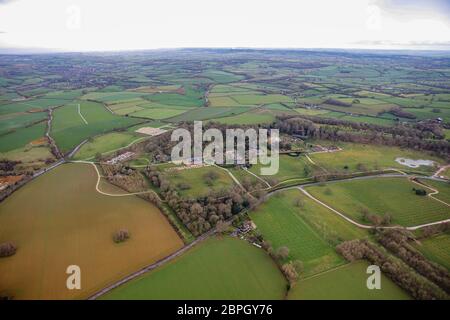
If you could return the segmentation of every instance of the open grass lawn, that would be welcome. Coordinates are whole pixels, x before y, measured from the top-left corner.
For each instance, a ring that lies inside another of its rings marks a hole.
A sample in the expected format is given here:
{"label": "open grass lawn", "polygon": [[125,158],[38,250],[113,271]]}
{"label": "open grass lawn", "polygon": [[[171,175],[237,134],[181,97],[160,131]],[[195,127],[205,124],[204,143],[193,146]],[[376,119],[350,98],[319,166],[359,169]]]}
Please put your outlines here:
{"label": "open grass lawn", "polygon": [[8,152],[9,151],[24,147],[27,144],[34,140],[44,137],[46,130],[46,122],[41,122],[36,124],[29,127],[19,129],[11,133],[0,136],[0,153]]}
{"label": "open grass lawn", "polygon": [[223,238],[212,238],[195,247],[180,257],[145,275],[116,289],[102,298],[107,299],[217,299],[253,299],[257,300],[272,299],[283,299],[286,288],[286,281],[281,273],[269,256],[261,249],[255,247],[247,242],[233,238],[225,237]]}
{"label": "open grass lawn", "polygon": [[119,116],[112,114],[101,104],[95,102],[85,101],[79,101],[80,105],[80,111],[87,122],[87,125],[80,116],[78,112],[78,102],[69,104],[54,111],[52,124],[51,135],[55,140],[59,148],[64,152],[68,152],[84,140],[91,136],[108,132],[117,129],[129,126],[138,123],[142,120]]}
{"label": "open grass lawn", "polygon": [[381,277],[381,290],[369,290],[366,285],[367,278],[371,275],[366,273],[367,268],[369,264],[364,261],[358,261],[300,281],[289,291],[288,299],[297,300],[395,300],[410,300],[411,298],[404,290],[399,287],[391,280],[383,274]]}
{"label": "open grass lawn", "polygon": [[450,207],[447,206],[429,197],[416,195],[411,189],[421,187],[411,182],[405,178],[370,178],[350,181],[343,181],[325,184],[321,186],[314,186],[308,187],[305,189],[315,197],[355,220],[362,223],[371,224],[363,218],[362,209],[366,209],[369,213],[382,215],[388,212],[392,217],[392,224],[396,224],[404,226],[413,226],[446,219],[450,218]]}
{"label": "open grass lawn", "polygon": [[[183,243],[159,210],[149,203],[135,196],[123,197],[110,197],[96,193],[95,186],[97,176],[92,166],[83,164],[65,164],[31,182],[0,204],[0,242],[11,241],[17,245],[18,251],[14,256],[0,259],[0,293],[12,296],[16,299],[56,299],[83,298],[131,273],[168,255],[181,247]],[[66,290],[66,268],[70,265],[78,265],[81,269],[82,290]],[[129,230],[131,236],[129,240],[120,244],[115,244],[112,239],[113,233],[121,228]]]}
{"label": "open grass lawn", "polygon": [[[164,172],[172,185],[173,184],[181,195],[187,197],[193,197],[204,196],[213,191],[218,191],[222,189],[230,189],[235,183],[225,170],[223,170],[214,166],[204,166],[206,167],[193,168],[189,168],[177,171],[168,169]],[[217,179],[214,180],[212,185],[208,185],[205,181],[204,176],[210,172],[213,172],[217,174]],[[184,189],[181,184],[189,186],[189,189]]]}
{"label": "open grass lawn", "polygon": [[285,155],[280,155],[279,160],[279,169],[277,174],[273,175],[266,175],[268,176],[261,175],[260,169],[263,167],[267,167],[270,165],[263,165],[259,163],[252,166],[249,170],[262,178],[266,180],[270,180],[275,179],[280,182],[290,179],[298,178],[303,179],[309,176],[311,171],[314,166],[308,162],[304,157],[300,157]]}
{"label": "open grass lawn", "polygon": [[[391,147],[348,143],[336,143],[344,150],[330,153],[321,153],[311,154],[310,157],[316,164],[330,171],[336,171],[344,173],[358,172],[368,170],[377,170],[391,168],[397,168],[401,170],[408,170],[421,171],[427,173],[434,172],[436,168],[431,166],[422,166],[412,169],[395,161],[395,159],[400,157],[415,160],[423,159],[424,160],[432,160],[438,163],[443,163],[441,159],[434,157],[422,152],[395,147]],[[321,141],[315,143],[321,144]],[[344,169],[346,165],[348,168]]]}
{"label": "open grass lawn", "polygon": [[135,134],[130,133],[126,132],[112,132],[107,134],[96,137],[84,144],[73,157],[77,160],[82,160],[94,158],[98,152],[101,154],[110,152],[117,149],[122,148],[139,139],[139,137]]}
{"label": "open grass lawn", "polygon": [[[291,190],[278,193],[272,196],[264,203],[258,207],[255,211],[250,214],[251,219],[255,222],[258,231],[262,233],[263,237],[270,242],[275,250],[283,246],[287,246],[290,251],[289,255],[292,260],[301,260],[304,265],[304,276],[323,271],[344,263],[344,259],[339,256],[335,251],[333,247],[327,240],[331,240],[331,235],[327,234],[327,228],[331,233],[330,225],[323,228],[319,224],[315,225],[311,224],[312,219],[307,220],[303,217],[308,216],[318,208],[308,201],[303,209],[297,207],[295,203],[296,199],[301,197],[300,190]],[[319,209],[320,214],[326,215],[328,213]],[[348,238],[358,237],[357,232]],[[309,213],[300,214],[303,210]]]}
{"label": "open grass lawn", "polygon": [[423,254],[429,259],[445,267],[450,270],[450,234],[447,233],[439,235],[420,241],[420,244],[413,245]]}

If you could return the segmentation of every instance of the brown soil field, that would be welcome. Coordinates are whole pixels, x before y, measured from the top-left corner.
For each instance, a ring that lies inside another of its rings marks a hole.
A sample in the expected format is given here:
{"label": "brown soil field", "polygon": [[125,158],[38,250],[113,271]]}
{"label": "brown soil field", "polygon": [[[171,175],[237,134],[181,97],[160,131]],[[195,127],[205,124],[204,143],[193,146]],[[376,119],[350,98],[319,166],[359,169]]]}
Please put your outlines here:
{"label": "brown soil field", "polygon": [[30,142],[30,144],[34,146],[46,144],[48,142],[46,137],[42,137],[40,138]]}
{"label": "brown soil field", "polygon": [[19,181],[23,178],[23,175],[18,175],[16,176],[4,176],[0,177],[0,190],[1,190],[7,187],[8,185],[13,184]]}
{"label": "brown soil field", "polygon": [[[97,176],[93,167],[86,164],[65,164],[28,183],[0,204],[0,243],[11,241],[19,248],[14,256],[0,259],[0,296],[8,296],[17,299],[82,299],[129,274],[170,254],[182,247],[183,243],[161,212],[153,205],[135,196],[113,197],[100,194],[95,190]],[[67,277],[66,270],[69,265],[78,265],[81,270],[81,290],[68,290],[66,286]],[[119,244],[113,243],[112,236],[118,229],[127,229],[131,235],[129,240]],[[110,185],[110,190],[115,187]]]}

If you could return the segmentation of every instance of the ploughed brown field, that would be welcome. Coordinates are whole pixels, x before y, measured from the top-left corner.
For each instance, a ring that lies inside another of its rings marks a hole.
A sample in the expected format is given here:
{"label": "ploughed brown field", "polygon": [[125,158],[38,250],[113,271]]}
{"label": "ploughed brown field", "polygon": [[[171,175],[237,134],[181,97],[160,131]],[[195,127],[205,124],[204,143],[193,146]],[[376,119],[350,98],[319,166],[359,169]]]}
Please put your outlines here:
{"label": "ploughed brown field", "polygon": [[[83,298],[131,273],[168,255],[182,247],[183,243],[161,212],[153,205],[135,196],[113,197],[100,194],[95,189],[97,177],[93,166],[84,164],[65,164],[38,178],[17,191],[0,205],[0,243],[11,241],[15,243],[18,249],[14,256],[0,259],[0,295],[12,296],[16,299],[50,299]],[[66,285],[66,270],[69,265],[78,265],[81,269],[81,290],[67,290]],[[131,237],[125,242],[117,244],[112,241],[114,232],[120,229],[127,229]],[[116,187],[109,186],[108,191]]]}

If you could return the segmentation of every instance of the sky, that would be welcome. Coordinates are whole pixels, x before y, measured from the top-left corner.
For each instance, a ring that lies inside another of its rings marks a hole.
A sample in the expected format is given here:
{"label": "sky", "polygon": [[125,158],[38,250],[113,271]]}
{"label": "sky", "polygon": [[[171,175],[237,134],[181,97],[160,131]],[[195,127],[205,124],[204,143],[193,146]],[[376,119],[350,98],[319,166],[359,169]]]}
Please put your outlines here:
{"label": "sky", "polygon": [[27,0],[0,0],[0,48],[41,48],[68,51],[98,51],[193,47],[244,47],[267,48],[342,48],[383,49],[450,49],[450,0],[219,0]]}

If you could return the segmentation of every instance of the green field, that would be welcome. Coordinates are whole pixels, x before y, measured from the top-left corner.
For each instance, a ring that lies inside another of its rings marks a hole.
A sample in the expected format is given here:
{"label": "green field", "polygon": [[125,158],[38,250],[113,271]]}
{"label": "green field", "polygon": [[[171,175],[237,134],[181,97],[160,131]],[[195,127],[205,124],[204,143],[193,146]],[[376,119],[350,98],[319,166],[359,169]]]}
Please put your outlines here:
{"label": "green field", "polygon": [[296,178],[300,179],[304,179],[310,176],[310,170],[314,169],[314,165],[308,163],[305,157],[298,156],[280,155],[279,160],[279,169],[276,175],[269,175],[265,176],[261,175],[260,169],[263,167],[268,167],[268,165],[263,165],[259,163],[252,166],[249,170],[262,178],[266,180],[270,180],[274,179],[280,182],[287,180]]}
{"label": "green field", "polygon": [[133,125],[143,120],[113,115],[105,109],[103,105],[95,102],[85,101],[80,101],[80,111],[87,122],[87,125],[80,116],[78,112],[78,103],[74,103],[61,107],[54,111],[52,124],[51,135],[55,140],[58,146],[64,153],[70,150],[86,139],[91,136],[108,132],[117,129]]}
{"label": "green field", "polygon": [[1,116],[0,119],[0,136],[6,133],[15,131],[21,128],[23,128],[35,123],[43,120],[47,118],[47,113],[41,112],[37,112],[35,113],[13,114]]}
{"label": "green field", "polygon": [[420,243],[414,245],[417,249],[429,259],[445,267],[450,270],[450,234],[446,233],[429,238],[424,240],[420,240]]}
{"label": "green field", "polygon": [[[179,170],[167,169],[164,171],[169,181],[178,191],[182,196],[189,197],[197,197],[206,195],[212,191],[218,191],[222,189],[228,189],[233,186],[234,183],[232,179],[225,170],[219,168],[214,166],[205,166],[207,167],[191,168],[187,168],[183,170]],[[212,185],[208,185],[205,181],[204,176],[210,172],[214,172],[217,176],[217,179],[212,182]],[[190,187],[187,189],[181,188],[180,183]]]}
{"label": "green field", "polygon": [[[395,159],[400,157],[414,160],[423,159],[432,160],[438,163],[442,163],[441,159],[429,155],[425,153],[406,149],[402,149],[395,147],[390,147],[375,145],[370,145],[350,143],[337,143],[343,150],[338,152],[309,154],[310,158],[318,165],[331,172],[339,172],[344,173],[357,172],[369,170],[376,170],[392,168],[397,168],[401,170],[410,170],[412,169],[395,161]],[[429,166],[421,166],[413,171],[422,171],[428,173],[434,172],[436,168]],[[320,144],[322,142],[315,142]]]}
{"label": "green field", "polygon": [[146,109],[135,112],[131,114],[131,116],[158,120],[160,119],[164,119],[173,117],[183,113],[187,111],[186,110],[180,109],[158,108],[152,108],[150,109]]}
{"label": "green field", "polygon": [[90,100],[94,100],[108,103],[124,101],[136,98],[138,98],[144,95],[143,93],[124,91],[122,92],[92,92],[87,94],[82,97],[82,99]]}
{"label": "green field", "polygon": [[105,299],[169,299],[173,300],[188,299],[253,299],[257,300],[274,299],[282,299],[285,293],[286,282],[283,276],[269,256],[262,250],[253,246],[247,242],[232,238],[226,237],[224,238],[212,238],[195,247],[180,257],[145,275],[116,289],[102,298]]}
{"label": "green field", "polygon": [[362,261],[358,261],[323,273],[300,281],[289,291],[288,299],[295,300],[409,300],[412,298],[391,280],[383,274],[381,277],[381,290],[369,290],[366,285],[366,281],[369,276],[366,272],[369,263]]}
{"label": "green field", "polygon": [[89,141],[83,145],[73,157],[76,160],[82,160],[91,159],[95,157],[97,153],[104,154],[120,148],[122,148],[130,144],[134,141],[136,141],[140,138],[138,136],[130,133],[113,132],[104,135],[98,136]]}
{"label": "green field", "polygon": [[270,123],[275,121],[275,115],[271,113],[267,112],[262,113],[250,112],[237,115],[218,119],[213,119],[212,121],[225,124],[237,125],[256,124],[265,124]]}
{"label": "green field", "polygon": [[217,83],[228,83],[238,81],[244,78],[242,75],[238,75],[218,70],[208,70],[204,72],[201,75],[212,80]]}
{"label": "green field", "polygon": [[[438,181],[427,179],[420,179],[421,182],[433,188],[438,190],[439,192],[438,194],[434,194],[433,197],[448,203],[450,202],[450,183],[442,181]],[[429,192],[433,192],[430,189]]]}
{"label": "green field", "polygon": [[4,135],[0,136],[0,152],[2,153],[17,149],[23,147],[27,144],[34,140],[44,137],[46,130],[46,122],[41,122],[29,127],[23,128],[14,132]]}
{"label": "green field", "polygon": [[37,99],[29,100],[0,105],[0,115],[30,111],[31,110],[40,110],[47,109],[50,107],[54,107],[63,105],[68,103],[71,100],[63,99],[51,99],[39,98]]}
{"label": "green field", "polygon": [[[302,211],[309,212],[305,214],[308,215],[318,207],[308,202],[303,209],[296,207],[295,200],[301,197],[300,191],[296,190],[289,190],[272,195],[269,199],[250,214],[251,219],[255,222],[258,231],[263,235],[264,239],[270,242],[275,250],[283,246],[287,246],[290,251],[289,255],[292,260],[301,260],[304,265],[304,276],[323,271],[344,263],[344,260],[336,253],[331,244],[327,242],[332,236],[325,231],[331,226],[319,230],[305,219]],[[358,237],[359,234],[352,231],[345,231],[353,234],[349,238]],[[319,212],[326,215],[327,213],[319,209]]]}
{"label": "green field", "polygon": [[427,196],[418,196],[412,190],[412,188],[421,188],[404,178],[369,178],[349,181],[343,181],[315,186],[307,187],[306,190],[315,197],[355,220],[359,222],[370,224],[363,217],[362,210],[367,210],[369,213],[381,215],[388,213],[392,216],[392,224],[398,224],[404,226],[413,226],[446,219],[450,218],[450,208],[447,206]]}
{"label": "green field", "polygon": [[262,95],[253,94],[249,95],[237,95],[232,98],[242,105],[249,105],[254,104],[258,105],[263,104],[268,104],[280,102],[291,102],[293,101],[290,97],[279,94],[274,94]]}
{"label": "green field", "polygon": [[250,107],[213,107],[215,108],[210,107],[206,108],[202,107],[201,108],[197,108],[186,112],[172,118],[167,119],[167,121],[174,122],[188,121],[203,120],[212,119],[222,117],[234,116],[245,112],[250,110]]}

